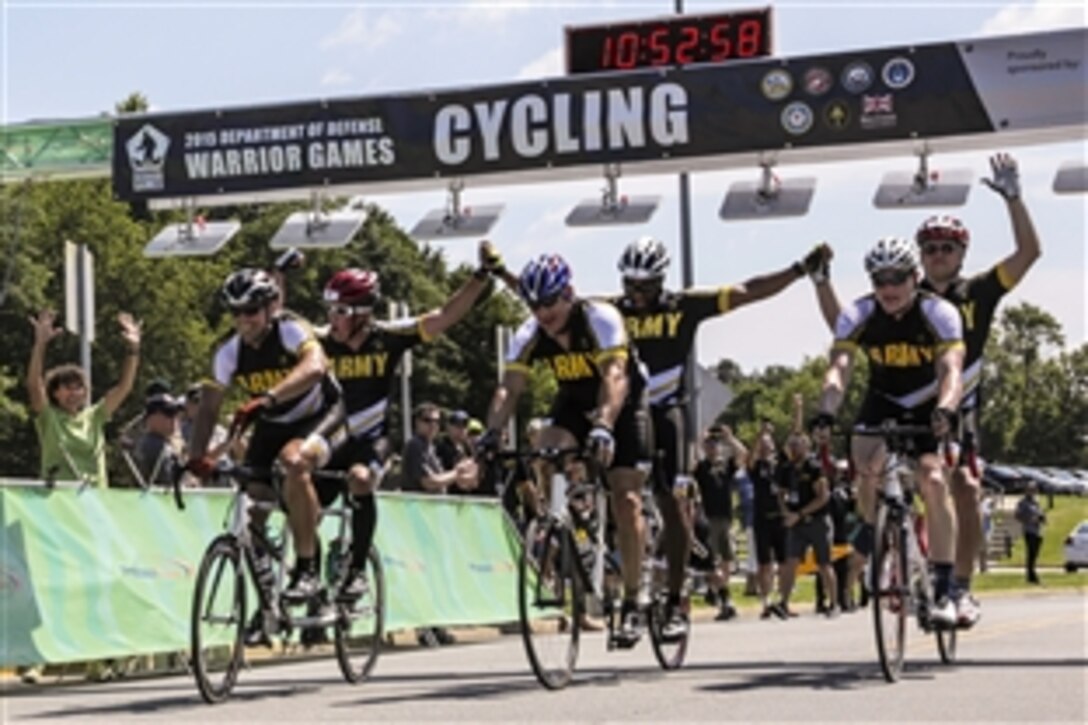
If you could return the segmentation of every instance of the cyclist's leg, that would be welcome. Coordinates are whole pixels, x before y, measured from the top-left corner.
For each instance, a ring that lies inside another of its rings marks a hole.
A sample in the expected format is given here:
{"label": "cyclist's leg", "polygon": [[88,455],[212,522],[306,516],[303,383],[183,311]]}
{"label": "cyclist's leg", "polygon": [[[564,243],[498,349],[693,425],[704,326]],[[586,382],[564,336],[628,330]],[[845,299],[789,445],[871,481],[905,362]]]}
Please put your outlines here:
{"label": "cyclist's leg", "polygon": [[683,589],[691,546],[692,526],[690,508],[687,504],[691,484],[686,452],[687,448],[684,432],[684,408],[677,406],[665,408],[651,408],[654,438],[659,458],[660,469],[654,477],[655,496],[664,524],[663,530],[668,573],[668,594],[678,603]]}
{"label": "cyclist's leg", "polygon": [[[584,424],[574,416],[554,416],[552,425],[547,426],[541,430],[539,441],[540,449],[568,449],[577,447],[584,441],[589,429],[588,420]],[[552,486],[556,468],[550,462],[542,460],[539,470],[541,480],[537,483],[539,490],[536,494],[537,505],[541,514],[550,510],[552,498]]]}
{"label": "cyclist's leg", "polygon": [[[952,473],[952,492],[957,523],[957,533],[953,591],[957,604],[957,619],[961,624],[971,626],[978,618],[977,603],[970,597],[971,581],[975,565],[984,544],[984,538],[981,505],[981,480],[971,470],[970,465],[959,465]],[[962,412],[962,427],[968,437],[977,451],[978,440],[978,412],[976,408]]]}
{"label": "cyclist's leg", "polygon": [[852,557],[849,573],[849,588],[852,592],[860,580],[865,565],[873,549],[873,539],[877,497],[877,493],[882,484],[883,468],[887,455],[885,443],[877,438],[855,436],[851,442],[851,452],[856,474],[857,494],[857,511],[859,515],[859,527],[854,542],[854,550],[856,555]]}
{"label": "cyclist's leg", "polygon": [[321,503],[310,472],[327,463],[332,451],[325,433],[343,424],[344,411],[342,402],[336,401],[314,416],[292,425],[296,433],[279,452],[278,458],[285,471],[284,496],[289,524],[295,541],[296,557],[296,570],[288,596],[311,599],[320,591],[319,569],[321,564],[317,559],[317,527],[321,511]]}
{"label": "cyclist's leg", "polygon": [[[955,511],[949,491],[947,472],[940,457],[934,452],[926,452],[919,457],[918,480],[926,508],[926,529],[929,547],[929,559],[935,571],[934,596],[937,606],[932,613],[938,620],[955,619],[955,609],[949,600],[956,541],[956,522]],[[936,446],[935,440],[931,445],[924,446],[932,451]]]}
{"label": "cyclist's leg", "polygon": [[632,645],[641,636],[641,619],[638,612],[642,561],[646,535],[642,511],[642,495],[653,456],[652,424],[646,408],[629,403],[621,413],[614,426],[615,450],[612,465],[607,474],[616,524],[616,540],[621,559],[621,575],[623,582],[623,603],[621,613],[621,626],[617,636],[623,644]]}

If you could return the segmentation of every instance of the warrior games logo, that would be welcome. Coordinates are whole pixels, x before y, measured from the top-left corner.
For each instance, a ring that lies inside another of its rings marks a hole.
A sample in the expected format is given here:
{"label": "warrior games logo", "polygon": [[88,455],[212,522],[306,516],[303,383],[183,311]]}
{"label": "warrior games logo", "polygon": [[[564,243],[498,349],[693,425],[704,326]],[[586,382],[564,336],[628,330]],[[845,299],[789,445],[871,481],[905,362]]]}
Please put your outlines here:
{"label": "warrior games logo", "polygon": [[132,181],[133,191],[140,192],[160,191],[164,189],[165,183],[164,171],[166,158],[170,143],[170,139],[152,124],[146,124],[127,141],[125,146],[132,171]]}

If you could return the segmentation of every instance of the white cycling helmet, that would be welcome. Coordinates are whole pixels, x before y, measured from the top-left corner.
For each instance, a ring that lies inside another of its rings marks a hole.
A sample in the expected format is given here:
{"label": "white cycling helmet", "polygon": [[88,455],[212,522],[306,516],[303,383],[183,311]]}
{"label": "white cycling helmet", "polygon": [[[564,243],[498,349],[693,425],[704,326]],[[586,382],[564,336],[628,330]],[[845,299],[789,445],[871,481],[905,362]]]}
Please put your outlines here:
{"label": "white cycling helmet", "polygon": [[669,254],[664,244],[659,240],[650,236],[644,236],[632,242],[627,246],[618,263],[618,269],[624,278],[635,279],[654,279],[664,277],[670,262]]}
{"label": "white cycling helmet", "polygon": [[865,268],[869,276],[884,270],[894,269],[915,272],[919,267],[919,257],[918,246],[913,240],[897,237],[886,237],[879,239],[865,256]]}

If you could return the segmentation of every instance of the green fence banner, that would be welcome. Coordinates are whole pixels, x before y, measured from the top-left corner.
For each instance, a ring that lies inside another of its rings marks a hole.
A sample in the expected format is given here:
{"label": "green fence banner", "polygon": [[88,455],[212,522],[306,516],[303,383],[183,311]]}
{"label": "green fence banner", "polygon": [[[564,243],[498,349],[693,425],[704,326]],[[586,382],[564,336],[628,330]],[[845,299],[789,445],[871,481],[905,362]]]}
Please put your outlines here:
{"label": "green fence banner", "polygon": [[[196,572],[206,545],[225,528],[231,497],[227,491],[187,493],[185,511],[176,509],[172,496],[161,491],[109,490],[63,486],[47,489],[38,482],[0,480],[0,665],[70,662],[187,649],[190,611]],[[517,620],[517,538],[497,501],[410,495],[379,493],[376,543],[382,555],[386,581],[386,630],[431,625],[479,625]],[[337,533],[338,521],[324,521],[320,532],[326,542]]]}

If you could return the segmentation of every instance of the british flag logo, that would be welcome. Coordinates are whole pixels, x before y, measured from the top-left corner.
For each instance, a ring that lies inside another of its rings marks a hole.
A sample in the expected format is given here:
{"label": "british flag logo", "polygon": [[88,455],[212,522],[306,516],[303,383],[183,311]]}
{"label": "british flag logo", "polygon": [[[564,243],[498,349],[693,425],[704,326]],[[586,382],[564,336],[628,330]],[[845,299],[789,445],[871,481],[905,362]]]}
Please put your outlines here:
{"label": "british flag logo", "polygon": [[862,113],[866,115],[894,113],[893,97],[892,94],[884,94],[880,95],[868,95],[862,96]]}

